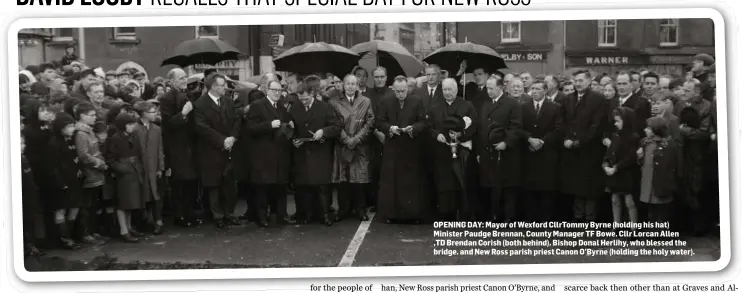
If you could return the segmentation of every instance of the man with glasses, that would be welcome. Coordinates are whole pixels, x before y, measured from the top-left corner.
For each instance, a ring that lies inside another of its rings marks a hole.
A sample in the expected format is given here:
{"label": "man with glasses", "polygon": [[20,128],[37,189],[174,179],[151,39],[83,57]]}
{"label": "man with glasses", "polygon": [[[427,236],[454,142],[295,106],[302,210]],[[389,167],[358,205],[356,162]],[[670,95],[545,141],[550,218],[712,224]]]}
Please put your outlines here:
{"label": "man with glasses", "polygon": [[194,114],[201,182],[208,195],[211,212],[218,228],[241,225],[238,221],[231,216],[236,203],[234,191],[230,187],[234,186],[230,168],[231,160],[231,150],[239,135],[240,119],[235,110],[232,99],[224,96],[226,91],[226,78],[219,74],[214,74],[206,78],[205,84],[207,92],[200,97],[194,104]]}
{"label": "man with glasses", "polygon": [[407,79],[403,76],[399,76],[394,79],[393,90],[396,98],[383,100],[378,108],[377,116],[375,125],[378,130],[383,132],[388,139],[383,146],[384,155],[381,163],[377,210],[382,220],[413,220],[420,221],[425,220],[427,214],[428,200],[426,192],[426,182],[424,174],[420,144],[425,128],[425,110],[419,98],[415,96],[407,96]]}
{"label": "man with glasses", "polygon": [[294,123],[290,122],[286,107],[280,103],[281,93],[284,87],[277,81],[269,81],[266,85],[265,89],[267,96],[252,103],[247,114],[247,123],[251,137],[251,144],[249,153],[250,159],[250,181],[255,189],[254,202],[258,225],[262,227],[268,227],[268,204],[270,200],[276,202],[271,207],[271,214],[275,214],[279,224],[291,224],[295,222],[287,215],[287,206],[286,189],[289,182],[290,154],[291,149],[290,136],[285,134],[288,130],[293,129]]}
{"label": "man with glasses", "polygon": [[151,216],[153,221],[153,234],[158,235],[163,233],[164,226],[162,216],[163,203],[159,187],[159,182],[165,169],[164,162],[164,154],[162,144],[162,135],[160,127],[154,123],[157,119],[158,111],[157,106],[149,102],[141,101],[132,105],[139,116],[139,121],[134,131],[134,133],[141,146],[142,154],[141,161],[143,166],[145,178],[144,185],[151,195],[152,201],[147,204],[147,209]]}

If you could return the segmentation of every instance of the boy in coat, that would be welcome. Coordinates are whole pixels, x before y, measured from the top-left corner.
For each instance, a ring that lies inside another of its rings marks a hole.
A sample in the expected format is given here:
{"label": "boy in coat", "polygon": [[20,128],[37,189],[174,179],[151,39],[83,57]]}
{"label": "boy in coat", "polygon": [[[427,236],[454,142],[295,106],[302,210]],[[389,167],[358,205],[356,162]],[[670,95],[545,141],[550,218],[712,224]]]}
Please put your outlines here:
{"label": "boy in coat", "polygon": [[162,133],[159,126],[154,123],[157,119],[158,111],[157,106],[149,102],[141,101],[134,104],[134,108],[140,117],[138,123],[135,128],[134,133],[141,146],[141,155],[140,159],[143,164],[145,175],[145,185],[151,195],[152,200],[149,204],[148,210],[154,225],[153,234],[158,235],[163,234],[163,224],[162,213],[163,203],[159,189],[159,181],[162,176],[164,169],[164,156],[162,140]]}
{"label": "boy in coat", "polygon": [[53,134],[49,145],[50,149],[46,154],[46,161],[49,171],[50,188],[53,192],[48,199],[51,207],[55,212],[54,222],[59,230],[60,240],[63,247],[67,249],[78,249],[83,247],[73,239],[71,230],[74,226],[82,201],[82,186],[83,176],[82,164],[78,158],[73,137],[75,132],[73,117],[65,113],[58,113],[52,124]]}

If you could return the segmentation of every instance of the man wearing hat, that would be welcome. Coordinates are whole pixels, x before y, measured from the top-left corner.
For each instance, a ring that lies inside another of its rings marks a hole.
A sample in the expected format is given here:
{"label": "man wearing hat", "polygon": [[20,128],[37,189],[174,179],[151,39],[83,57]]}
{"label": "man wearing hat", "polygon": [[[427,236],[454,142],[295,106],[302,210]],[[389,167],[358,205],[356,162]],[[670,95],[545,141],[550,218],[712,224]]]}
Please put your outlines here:
{"label": "man wearing hat", "polygon": [[141,72],[137,72],[133,74],[133,78],[138,82],[139,86],[140,97],[144,100],[148,100],[154,97],[155,91],[155,90],[149,82],[145,73]]}
{"label": "man wearing hat", "polygon": [[125,85],[128,80],[130,80],[131,76],[129,72],[125,70],[123,70],[117,74],[118,82],[120,86],[121,86]]}
{"label": "man wearing hat", "polygon": [[707,81],[709,68],[711,66],[715,63],[715,59],[711,56],[707,54],[702,53],[694,56],[691,70],[694,78],[698,79],[700,82],[704,83]]}

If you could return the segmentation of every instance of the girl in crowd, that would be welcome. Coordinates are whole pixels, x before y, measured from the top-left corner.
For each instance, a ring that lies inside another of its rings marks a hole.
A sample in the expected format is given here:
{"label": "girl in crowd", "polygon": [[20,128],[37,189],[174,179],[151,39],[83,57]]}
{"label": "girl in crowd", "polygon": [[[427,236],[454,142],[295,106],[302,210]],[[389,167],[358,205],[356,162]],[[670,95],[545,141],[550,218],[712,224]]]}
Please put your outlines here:
{"label": "girl in crowd", "polygon": [[646,135],[642,142],[637,154],[641,164],[641,189],[640,200],[648,206],[648,220],[655,222],[665,222],[671,220],[671,211],[675,193],[679,191],[678,187],[682,181],[683,174],[681,149],[677,142],[670,137],[667,120],[661,117],[652,117],[647,120],[647,126],[644,130]]}
{"label": "girl in crowd", "polygon": [[68,249],[78,249],[83,247],[72,238],[72,229],[77,218],[82,201],[82,190],[83,170],[81,162],[78,158],[73,136],[75,132],[75,122],[71,115],[64,113],[59,113],[52,124],[53,134],[49,144],[50,148],[46,154],[45,168],[49,168],[48,182],[50,191],[46,199],[55,214],[54,221],[57,226],[62,246]]}
{"label": "girl in crowd", "polygon": [[144,170],[141,162],[139,156],[141,152],[141,146],[135,135],[133,134],[137,125],[137,117],[124,112],[117,115],[115,120],[116,130],[115,134],[109,138],[106,144],[106,162],[113,170],[113,174],[116,178],[117,216],[119,224],[121,238],[126,242],[133,243],[138,242],[143,235],[137,231],[132,226],[132,211],[143,209],[148,201],[144,187]]}
{"label": "girl in crowd", "polygon": [[636,172],[638,172],[637,167],[636,151],[639,147],[640,143],[640,138],[635,129],[635,114],[633,110],[627,107],[618,107],[613,112],[615,130],[611,138],[611,143],[607,150],[603,164],[603,168],[607,176],[606,183],[607,190],[612,194],[613,218],[614,222],[620,223],[623,212],[623,205],[626,205],[631,223],[638,223],[638,211],[631,192],[634,191],[634,181]]}
{"label": "girl in crowd", "polygon": [[617,90],[616,89],[615,83],[611,81],[602,86],[602,92],[606,99],[610,100],[616,97]]}

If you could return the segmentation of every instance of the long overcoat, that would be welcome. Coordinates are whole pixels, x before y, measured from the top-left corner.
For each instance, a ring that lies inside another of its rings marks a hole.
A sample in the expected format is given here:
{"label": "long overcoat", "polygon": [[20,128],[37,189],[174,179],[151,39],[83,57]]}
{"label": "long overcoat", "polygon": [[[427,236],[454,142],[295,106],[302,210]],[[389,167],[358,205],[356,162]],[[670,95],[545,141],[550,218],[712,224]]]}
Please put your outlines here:
{"label": "long overcoat", "polygon": [[333,107],[328,103],[317,100],[313,100],[308,112],[305,106],[299,103],[292,106],[289,110],[289,114],[296,128],[295,134],[295,138],[304,139],[313,137],[312,133],[322,130],[324,139],[319,141],[312,141],[306,142],[297,148],[293,148],[293,165],[294,183],[300,185],[322,185],[329,184],[332,176],[333,150],[332,145],[329,141],[338,136],[340,131],[340,121],[337,116]]}
{"label": "long overcoat", "polygon": [[605,99],[603,95],[592,91],[588,89],[579,100],[577,92],[569,95],[564,101],[565,140],[579,141],[579,146],[567,149],[563,146],[560,159],[561,184],[560,189],[564,194],[594,198],[600,196],[604,191],[604,172],[602,168],[602,162],[605,152],[605,148],[602,143],[602,129],[605,117]]}
{"label": "long overcoat", "polygon": [[221,98],[218,106],[207,93],[206,93],[194,103],[194,116],[197,139],[198,163],[202,184],[206,187],[216,187],[222,185],[222,180],[228,170],[230,162],[230,156],[229,151],[224,149],[224,141],[229,137],[233,137],[239,140],[239,134],[240,120],[235,110],[232,99],[228,98]]}
{"label": "long overcoat", "polygon": [[[479,129],[476,142],[476,151],[480,159],[480,184],[484,187],[495,187],[499,188],[520,186],[520,152],[522,121],[522,110],[518,101],[506,94],[502,95],[495,103],[492,98],[484,102],[481,113],[477,117]],[[494,149],[495,143],[490,140],[490,131],[493,127],[504,129],[505,133],[504,141],[507,148],[501,152]]]}
{"label": "long overcoat", "polygon": [[[341,183],[345,182],[362,184],[371,182],[370,162],[371,156],[371,149],[368,140],[375,118],[370,99],[356,93],[352,104],[345,96],[330,101],[336,112],[341,122],[341,131],[339,139],[335,145],[334,152],[332,183]],[[347,144],[352,140],[360,140],[354,147]]]}
{"label": "long overcoat", "polygon": [[194,112],[192,111],[187,115],[182,115],[182,109],[189,100],[187,93],[173,89],[160,98],[160,110],[162,117],[162,122],[163,144],[167,168],[170,168],[172,172],[172,179],[179,180],[190,180],[198,178],[195,148],[196,142],[194,118]]}
{"label": "long overcoat", "polygon": [[140,144],[140,150],[141,152],[140,159],[143,165],[145,176],[145,186],[147,187],[154,200],[160,200],[159,186],[158,181],[159,179],[157,173],[164,171],[165,167],[162,140],[162,133],[160,127],[153,123],[149,123],[149,128],[145,127],[143,123],[140,120],[135,129],[134,134]]}
{"label": "long overcoat", "polygon": [[[465,190],[469,182],[460,180],[454,172],[454,161],[450,146],[437,141],[438,134],[443,134],[448,140],[449,136],[449,130],[445,124],[448,118],[453,117],[460,119],[467,117],[472,121],[468,128],[465,128],[458,140],[462,143],[470,142],[468,143],[473,148],[472,141],[476,135],[477,127],[477,116],[475,108],[471,103],[458,96],[449,106],[446,102],[434,105],[430,108],[427,122],[429,133],[432,138],[433,143],[423,146],[430,149],[433,154],[434,180],[433,184],[437,195],[437,199],[438,211],[442,213],[448,213],[456,209],[459,199],[454,197],[457,192]],[[466,171],[467,177],[471,177],[471,172]],[[459,148],[466,148],[463,145]]]}
{"label": "long overcoat", "polygon": [[250,166],[249,173],[251,183],[263,185],[268,184],[287,184],[289,179],[291,149],[291,144],[288,138],[280,134],[279,128],[272,128],[271,121],[278,120],[285,124],[290,121],[286,108],[280,103],[274,108],[267,97],[264,97],[251,104],[247,116],[247,125],[249,129],[250,136],[249,154]]}
{"label": "long overcoat", "polygon": [[[523,144],[522,148],[523,156],[522,185],[525,190],[534,191],[556,191],[558,187],[559,152],[563,147],[564,124],[562,118],[562,107],[555,102],[544,99],[537,114],[533,100],[522,104],[523,122]],[[544,143],[540,149],[535,151],[530,150],[529,138],[541,139]]]}
{"label": "long overcoat", "polygon": [[[116,188],[117,208],[124,210],[135,210],[144,208],[151,199],[150,191],[145,184],[145,178],[144,169],[139,158],[141,154],[141,146],[134,134],[125,134],[123,130],[119,130],[112,137],[108,138],[105,145],[106,149],[105,154],[107,163],[114,172],[116,179]],[[121,125],[117,124],[121,129],[124,129],[125,124]]]}
{"label": "long overcoat", "polygon": [[[401,105],[398,99],[386,99],[379,104],[375,126],[386,135],[387,139],[384,145],[380,174],[378,200],[377,204],[379,213],[383,218],[404,219],[422,219],[428,210],[429,204],[426,191],[426,182],[422,166],[423,158],[421,150],[425,128],[425,110],[420,98],[416,96],[408,96]],[[392,136],[390,130],[393,125],[402,128],[412,126],[412,137],[405,133]]]}

